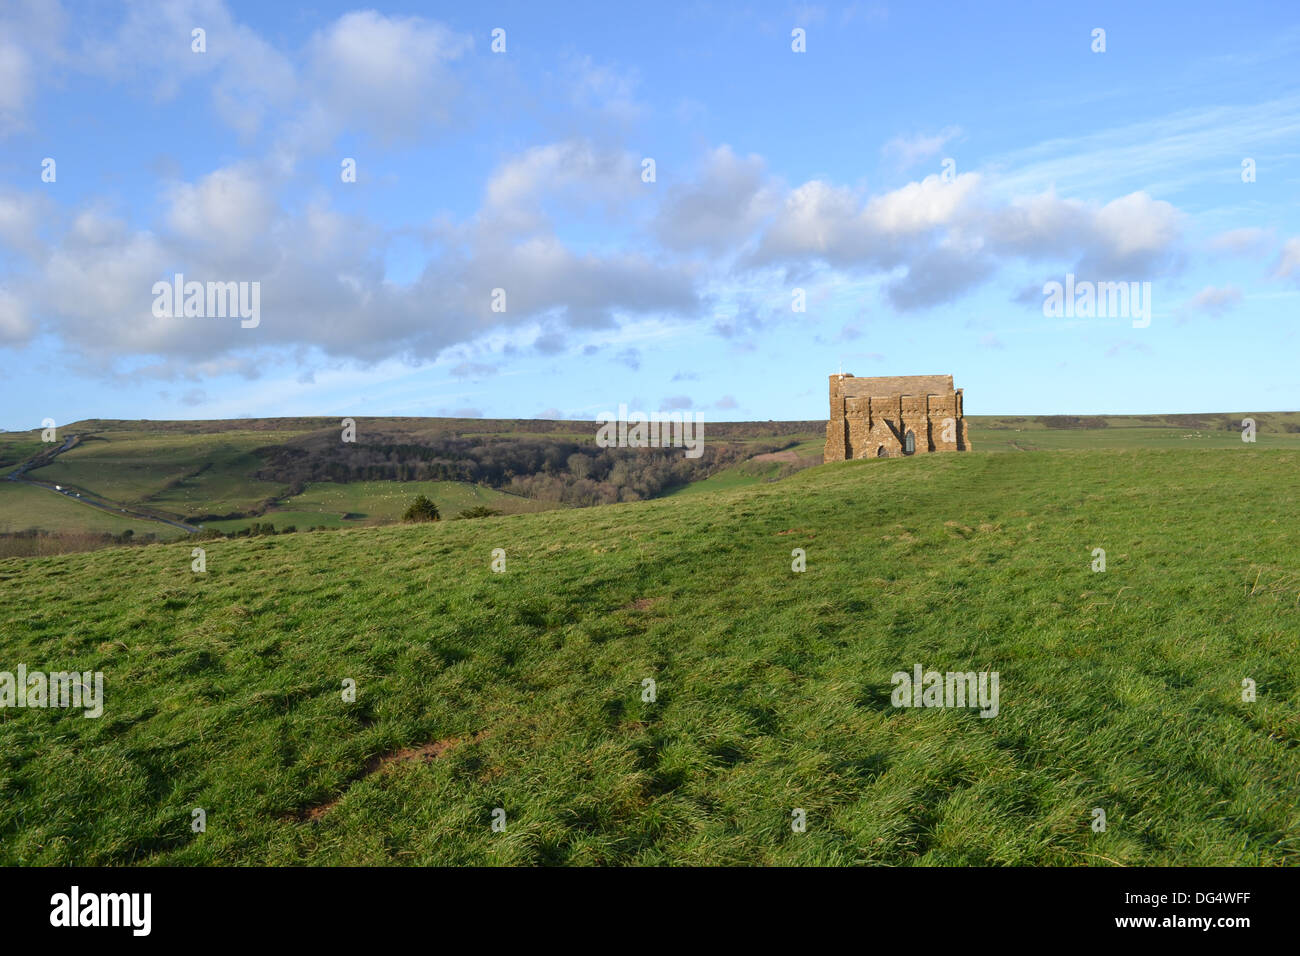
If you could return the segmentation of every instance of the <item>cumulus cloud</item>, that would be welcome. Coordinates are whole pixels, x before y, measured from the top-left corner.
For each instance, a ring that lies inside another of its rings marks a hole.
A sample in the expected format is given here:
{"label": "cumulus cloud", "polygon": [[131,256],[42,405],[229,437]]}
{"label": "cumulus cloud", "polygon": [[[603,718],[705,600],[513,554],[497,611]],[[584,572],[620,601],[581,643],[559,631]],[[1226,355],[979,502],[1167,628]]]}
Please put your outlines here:
{"label": "cumulus cloud", "polygon": [[36,89],[39,69],[61,68],[66,61],[61,42],[66,26],[66,16],[57,0],[13,0],[0,9],[0,136],[24,126],[31,99]]}
{"label": "cumulus cloud", "polygon": [[500,165],[487,182],[485,203],[479,217],[486,225],[518,232],[527,232],[550,227],[543,210],[544,201],[562,200],[572,208],[600,202],[610,209],[618,209],[643,190],[638,158],[624,151],[600,150],[587,140],[574,140],[534,147]]}
{"label": "cumulus cloud", "polygon": [[1034,196],[1022,198],[988,212],[987,235],[992,248],[1002,254],[1019,256],[1030,260],[1054,257],[1076,257],[1076,272],[1094,274],[1100,277],[1131,278],[1157,273],[1175,264],[1183,217],[1170,203],[1154,199],[1144,192],[1136,192],[1100,205],[1059,197],[1051,190]]}
{"label": "cumulus cloud", "polygon": [[267,233],[275,211],[275,204],[267,193],[265,180],[247,167],[226,167],[212,172],[194,184],[182,183],[169,187],[168,223],[177,236],[229,250],[245,248]]}
{"label": "cumulus cloud", "polygon": [[25,342],[32,334],[34,330],[33,325],[25,313],[24,307],[19,298],[0,286],[0,344],[8,345]]}
{"label": "cumulus cloud", "polygon": [[32,84],[30,73],[31,66],[28,56],[16,41],[7,37],[0,37],[0,130],[16,126],[23,115]]}
{"label": "cumulus cloud", "polygon": [[1009,260],[1067,259],[1076,273],[1107,279],[1141,279],[1179,268],[1182,215],[1171,205],[1139,191],[1102,205],[1058,197],[1052,192],[1000,203],[986,197],[980,175],[967,172],[946,183],[938,174],[878,196],[866,197],[851,189],[813,180],[793,190],[747,263],[756,266],[775,264],[793,267],[816,261],[850,272],[881,274],[903,267],[906,273],[890,280],[885,293],[896,309],[911,310],[953,300],[978,285]]}
{"label": "cumulus cloud", "polygon": [[[157,355],[157,375],[176,368],[171,360],[221,356],[269,346],[314,347],[331,356],[369,363],[397,356],[429,360],[451,345],[470,342],[489,331],[545,320],[552,329],[536,343],[542,351],[565,348],[562,328],[611,327],[624,315],[665,311],[691,315],[698,307],[694,265],[663,260],[640,251],[578,251],[534,221],[522,235],[521,224],[496,215],[504,192],[517,198],[541,194],[557,184],[544,176],[532,183],[522,170],[537,170],[536,154],[501,166],[515,172],[492,178],[478,213],[461,223],[442,223],[436,231],[438,249],[415,279],[401,283],[388,280],[382,256],[389,232],[357,216],[341,213],[320,196],[286,209],[278,200],[283,182],[267,169],[248,162],[219,168],[192,182],[172,182],[161,187],[160,219],[150,227],[129,227],[93,203],[48,218],[49,242],[35,237],[41,203],[16,194],[0,193],[0,243],[18,250],[29,265],[30,283],[11,282],[4,336],[10,341],[30,335],[32,314],[46,316],[59,337],[106,368],[126,355]],[[177,271],[193,282],[259,282],[262,320],[257,329],[242,329],[232,320],[153,317],[153,283],[170,280]],[[492,309],[494,289],[505,290],[506,310]]]}
{"label": "cumulus cloud", "polygon": [[729,146],[724,145],[708,152],[698,177],[691,181],[670,186],[653,224],[653,231],[660,242],[672,249],[733,250],[748,239],[763,219],[777,208],[779,199],[775,185],[768,179],[762,159],[756,155],[737,157]]}
{"label": "cumulus cloud", "polygon": [[38,227],[42,219],[51,215],[50,203],[42,197],[10,192],[0,192],[0,245],[27,257],[38,256],[45,247],[38,237]]}
{"label": "cumulus cloud", "polygon": [[[85,30],[73,61],[83,71],[129,87],[143,87],[156,102],[174,99],[186,85],[197,80],[208,80],[214,108],[225,123],[248,136],[257,131],[272,113],[290,108],[299,92],[296,64],[252,29],[238,22],[220,0],[176,0],[163,4],[128,4],[123,20],[115,26]],[[204,28],[206,52],[199,54],[192,50],[192,29]]]}
{"label": "cumulus cloud", "polygon": [[954,299],[989,276],[995,269],[995,262],[985,254],[978,243],[944,242],[915,256],[908,264],[907,273],[902,277],[891,281],[886,288],[887,298],[895,308],[904,311],[932,306]]}
{"label": "cumulus cloud", "polygon": [[457,87],[448,67],[473,47],[472,39],[435,22],[418,17],[387,17],[371,9],[346,14],[315,35],[308,45],[308,71],[315,94],[313,101],[318,109],[353,127],[365,128],[384,141],[405,140],[431,122],[446,122],[450,116],[448,104],[454,99]]}
{"label": "cumulus cloud", "polygon": [[971,200],[980,181],[977,174],[960,174],[949,184],[936,175],[864,201],[857,191],[816,180],[797,187],[785,197],[783,207],[748,261],[754,265],[789,263],[817,259],[836,267],[869,267],[885,271],[903,262],[910,253],[922,247],[927,236],[953,224]]}

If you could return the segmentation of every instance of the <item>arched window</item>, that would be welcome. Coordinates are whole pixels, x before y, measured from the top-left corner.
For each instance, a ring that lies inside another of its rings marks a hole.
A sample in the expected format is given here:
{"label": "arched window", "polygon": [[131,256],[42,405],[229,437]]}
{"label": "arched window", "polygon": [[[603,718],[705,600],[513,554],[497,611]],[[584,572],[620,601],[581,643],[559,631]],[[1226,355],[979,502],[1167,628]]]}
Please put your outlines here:
{"label": "arched window", "polygon": [[883,445],[879,445],[877,451],[877,457],[887,457],[888,455],[887,451]]}
{"label": "arched window", "polygon": [[913,431],[910,430],[906,432],[904,446],[904,452],[907,456],[915,453],[915,436]]}

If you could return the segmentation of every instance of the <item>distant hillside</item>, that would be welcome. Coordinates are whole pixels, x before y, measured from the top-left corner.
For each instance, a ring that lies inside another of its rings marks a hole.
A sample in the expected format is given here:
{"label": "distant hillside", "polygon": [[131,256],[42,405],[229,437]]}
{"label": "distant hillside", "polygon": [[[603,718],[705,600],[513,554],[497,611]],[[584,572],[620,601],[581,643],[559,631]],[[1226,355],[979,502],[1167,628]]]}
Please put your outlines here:
{"label": "distant hillside", "polygon": [[[87,420],[59,428],[58,437],[78,436],[74,448],[40,442],[40,431],[0,433],[0,476],[19,475],[27,484],[0,480],[0,535],[34,531],[75,534],[170,538],[197,526],[231,533],[253,526],[338,528],[393,521],[416,494],[429,494],[449,517],[476,506],[512,513],[682,495],[780,480],[820,462],[826,422],[706,422],[704,455],[687,459],[681,449],[602,449],[595,446],[597,422],[419,418],[363,418],[356,421],[356,441],[343,443],[339,419],[287,418],[191,422]],[[970,433],[975,453],[1104,448],[1240,448],[1242,418],[1255,419],[1257,447],[1300,447],[1300,412],[1120,416],[970,416]],[[9,553],[47,553],[58,548],[50,542],[10,547]]]}
{"label": "distant hillside", "polygon": [[[105,534],[172,537],[179,526],[233,532],[250,527],[334,528],[395,521],[416,494],[430,494],[448,518],[474,506],[510,513],[651,498],[708,477],[754,455],[779,451],[818,433],[821,423],[773,422],[708,424],[702,456],[688,458],[680,448],[652,449],[597,448],[595,422],[400,418],[359,419],[353,441],[344,442],[340,421],[323,417],[192,422],[85,420],[58,429],[59,443],[75,435],[73,447],[40,442],[40,431],[0,434],[0,476],[22,480],[0,481],[0,534],[35,531],[63,534]],[[8,553],[49,553],[54,541],[8,546]],[[75,543],[78,550],[94,543],[83,536]],[[346,496],[326,490],[347,484]]]}

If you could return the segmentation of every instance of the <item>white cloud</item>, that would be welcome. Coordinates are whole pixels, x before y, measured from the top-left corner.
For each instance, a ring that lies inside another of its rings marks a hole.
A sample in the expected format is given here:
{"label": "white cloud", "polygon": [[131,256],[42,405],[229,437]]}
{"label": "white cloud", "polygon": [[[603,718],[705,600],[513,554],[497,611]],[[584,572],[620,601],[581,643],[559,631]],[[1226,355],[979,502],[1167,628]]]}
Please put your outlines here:
{"label": "white cloud", "polygon": [[961,128],[954,126],[949,126],[932,135],[898,136],[887,142],[882,148],[882,155],[901,169],[909,168],[921,161],[937,156],[946,144],[961,135]]}
{"label": "white cloud", "polygon": [[638,159],[630,153],[598,149],[589,142],[579,140],[534,147],[500,165],[489,179],[481,219],[495,228],[518,232],[530,232],[547,226],[543,210],[543,200],[563,199],[572,209],[591,203],[603,203],[609,208],[618,208],[644,191]]}
{"label": "white cloud", "polygon": [[250,167],[234,166],[216,170],[194,184],[182,183],[169,188],[168,223],[179,236],[195,241],[237,249],[247,246],[266,233],[274,213],[274,205],[261,178]]}
{"label": "white cloud", "polygon": [[66,17],[58,0],[8,0],[0,10],[0,136],[25,125],[27,111],[42,71],[64,66],[66,58],[61,47],[61,38],[65,29]]}
{"label": "white cloud", "polygon": [[31,88],[30,61],[20,46],[8,37],[0,37],[0,131],[17,125],[22,117]]}
{"label": "white cloud", "polygon": [[373,10],[347,13],[311,39],[308,53],[310,81],[318,107],[341,122],[366,129],[386,141],[409,138],[419,133],[432,122],[446,122],[450,116],[449,103],[453,100],[456,86],[447,67],[473,47],[472,39],[435,22],[418,17],[387,17]]}
{"label": "white cloud", "polygon": [[[159,103],[174,99],[188,83],[199,78],[209,78],[214,108],[226,123],[247,136],[257,131],[272,112],[287,108],[297,93],[297,72],[290,58],[278,51],[251,28],[237,22],[221,0],[174,0],[161,4],[130,4],[116,29],[83,31],[82,47],[72,61],[90,74],[130,85],[142,83]],[[192,30],[204,29],[206,52],[192,50]]]}
{"label": "white cloud", "polygon": [[0,286],[0,344],[10,345],[25,342],[34,331],[33,325],[26,315],[23,304],[20,299],[4,288]]}
{"label": "white cloud", "polygon": [[652,227],[658,239],[670,248],[681,249],[702,248],[716,250],[736,247],[749,239],[761,222],[778,208],[780,200],[776,184],[769,180],[761,156],[739,157],[725,144],[707,153],[698,177],[694,181],[670,185]]}

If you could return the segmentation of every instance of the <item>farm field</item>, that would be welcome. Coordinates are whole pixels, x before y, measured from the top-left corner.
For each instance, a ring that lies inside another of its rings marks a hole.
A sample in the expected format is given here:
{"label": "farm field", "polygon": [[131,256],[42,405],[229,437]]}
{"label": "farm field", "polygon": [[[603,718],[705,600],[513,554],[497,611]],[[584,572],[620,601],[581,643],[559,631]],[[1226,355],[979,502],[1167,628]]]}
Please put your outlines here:
{"label": "farm field", "polygon": [[0,480],[0,534],[37,530],[68,533],[79,532],[120,534],[128,529],[139,535],[153,533],[164,540],[185,536],[184,531],[155,522],[117,515],[42,489],[16,482]]}
{"label": "farm field", "polygon": [[283,492],[282,484],[257,480],[251,476],[261,463],[251,451],[294,433],[230,432],[197,435],[112,432],[97,435],[58,457],[52,463],[29,473],[30,478],[89,490],[119,503],[146,505],[177,516],[200,513],[222,513],[253,508],[267,498]]}
{"label": "farm field", "polygon": [[[8,656],[48,670],[102,670],[106,680],[103,718],[56,710],[7,710],[0,721],[0,862],[31,864],[845,864],[1294,865],[1300,862],[1300,531],[1294,517],[1300,449],[1238,443],[1233,448],[1109,449],[933,456],[818,465],[774,483],[634,503],[425,525],[207,542],[206,574],[191,572],[189,543],[0,562],[1,640]],[[1000,711],[990,720],[971,710],[891,707],[891,675],[914,667],[1000,673]],[[206,811],[206,833],[190,829],[194,808]],[[791,571],[794,548],[806,550],[806,572]],[[791,832],[793,810],[806,812],[807,832]],[[1106,832],[1091,830],[1094,808],[1106,810]],[[504,574],[489,567],[496,548],[507,554]],[[1257,683],[1257,700],[1243,701],[1243,679]],[[1097,547],[1106,549],[1106,571],[1091,569]],[[339,690],[354,679],[354,703]]]}
{"label": "farm field", "polygon": [[[387,480],[315,481],[295,495],[296,484],[264,479],[269,450],[290,447],[308,456],[323,442],[337,446],[339,432],[337,420],[313,418],[179,422],[87,420],[62,427],[58,441],[76,434],[78,444],[26,473],[25,478],[96,495],[115,505],[144,508],[155,514],[229,532],[257,524],[336,527],[396,521],[416,494],[429,494],[449,518],[474,506],[491,507],[511,514],[558,507],[558,503],[534,499],[467,481],[397,481]],[[486,441],[551,440],[593,445],[597,426],[591,421],[492,420],[391,418],[360,421],[360,439],[413,447],[454,435]],[[57,447],[40,441],[40,430],[0,434],[0,462],[8,462],[5,473],[25,459]],[[713,429],[730,442],[756,445],[791,427],[791,423],[718,423]],[[32,525],[30,517],[0,501],[0,522],[23,530]],[[35,528],[47,531],[96,530],[102,523],[89,520],[83,525],[63,520]],[[775,474],[775,466],[758,471]]]}
{"label": "farm field", "polygon": [[713,493],[717,491],[730,490],[781,479],[784,470],[790,470],[822,464],[825,440],[824,436],[803,441],[786,450],[772,454],[759,455],[731,466],[703,480],[689,483],[669,492],[665,497]]}
{"label": "farm field", "polygon": [[548,510],[546,503],[464,482],[374,482],[314,483],[301,494],[285,499],[283,504],[269,509],[259,518],[207,521],[204,526],[227,532],[243,528],[254,522],[274,524],[277,530],[293,523],[300,530],[311,526],[343,527],[369,523],[398,521],[416,496],[425,494],[438,506],[444,519],[455,518],[461,511],[479,506],[488,507],[509,514]]}
{"label": "farm field", "polygon": [[[1106,428],[1049,428],[1031,419],[1014,419],[976,416],[968,418],[971,441],[975,452],[1023,451],[1102,448],[1123,449],[1151,448],[1158,449],[1196,448],[1234,449],[1243,447],[1241,421],[1249,416],[1256,421],[1255,444],[1261,447],[1278,448],[1300,448],[1300,413],[1242,413],[1198,416],[1105,416]],[[1178,421],[1184,417],[1202,423],[1189,425]]]}

